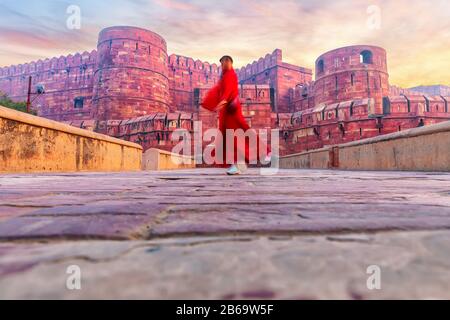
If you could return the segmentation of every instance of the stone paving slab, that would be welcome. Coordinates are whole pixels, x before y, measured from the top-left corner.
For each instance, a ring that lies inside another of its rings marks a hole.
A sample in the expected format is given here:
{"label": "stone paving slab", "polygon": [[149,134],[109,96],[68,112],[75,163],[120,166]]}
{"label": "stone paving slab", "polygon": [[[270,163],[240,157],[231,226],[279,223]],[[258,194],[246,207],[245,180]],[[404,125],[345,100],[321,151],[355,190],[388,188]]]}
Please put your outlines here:
{"label": "stone paving slab", "polygon": [[317,170],[280,170],[279,174],[272,176],[261,176],[258,169],[252,169],[244,176],[227,177],[221,169],[195,169],[161,172],[50,174],[0,175],[0,240],[69,238],[74,239],[147,239],[177,235],[208,235],[244,233],[354,232],[398,229],[403,230],[440,229],[450,227],[450,174],[444,173],[323,171]]}
{"label": "stone paving slab", "polygon": [[[40,243],[0,243],[0,299],[93,299],[102,298],[123,299],[266,299],[450,299],[450,231],[422,231],[418,232],[387,232],[372,234],[344,234],[289,236],[255,236],[189,237],[143,241],[79,241]],[[72,264],[81,268],[81,290],[70,290],[66,289],[67,269]],[[367,288],[367,266],[378,265],[381,271],[381,290],[371,290]]]}
{"label": "stone paving slab", "polygon": [[[332,298],[341,299],[450,298],[450,262],[449,257],[450,229],[450,173],[321,171],[317,170],[281,170],[276,176],[261,176],[256,168],[241,177],[227,177],[221,169],[198,169],[164,172],[0,175],[0,299],[17,298],[33,299],[40,298],[77,299],[81,298],[224,299],[321,299]],[[80,266],[82,273],[82,289],[73,291],[66,288],[67,267],[74,264]],[[382,272],[382,289],[373,291],[366,289],[368,265],[378,265]]]}

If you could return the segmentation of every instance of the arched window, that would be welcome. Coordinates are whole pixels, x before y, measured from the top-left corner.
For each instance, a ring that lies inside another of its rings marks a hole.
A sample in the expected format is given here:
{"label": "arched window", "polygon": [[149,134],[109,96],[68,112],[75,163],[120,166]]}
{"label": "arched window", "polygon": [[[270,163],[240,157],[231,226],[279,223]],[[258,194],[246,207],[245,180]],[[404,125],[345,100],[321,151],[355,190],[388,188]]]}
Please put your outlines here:
{"label": "arched window", "polygon": [[74,108],[80,109],[83,108],[84,100],[84,98],[82,97],[76,97],[74,100]]}
{"label": "arched window", "polygon": [[391,103],[389,97],[383,97],[382,103],[383,107],[383,114],[386,115],[391,113]]}
{"label": "arched window", "polygon": [[323,60],[319,60],[317,64],[317,67],[318,73],[323,73],[324,71],[324,62]]}
{"label": "arched window", "polygon": [[373,62],[373,56],[372,52],[368,50],[365,50],[361,52],[360,57],[360,63],[367,64],[372,64]]}

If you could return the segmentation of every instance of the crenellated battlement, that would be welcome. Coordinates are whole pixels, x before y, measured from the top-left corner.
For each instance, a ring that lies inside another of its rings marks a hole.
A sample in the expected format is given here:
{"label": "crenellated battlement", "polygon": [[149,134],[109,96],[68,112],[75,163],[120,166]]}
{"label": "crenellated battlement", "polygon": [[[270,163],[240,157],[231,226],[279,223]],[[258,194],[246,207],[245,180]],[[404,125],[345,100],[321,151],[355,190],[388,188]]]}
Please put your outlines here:
{"label": "crenellated battlement", "polygon": [[176,54],[171,54],[169,57],[169,67],[176,69],[190,70],[201,71],[213,74],[220,75],[221,71],[221,67],[215,63],[211,64],[208,62],[203,62],[198,59],[194,60],[193,58]]}
{"label": "crenellated battlement", "polygon": [[[0,68],[0,89],[16,100],[25,100],[26,91],[28,84],[28,76],[32,76],[32,85],[45,84],[47,97],[42,98],[43,102],[37,105],[39,114],[46,116],[53,114],[54,119],[59,120],[76,117],[106,118],[120,115],[124,117],[137,116],[156,110],[182,111],[189,112],[195,111],[195,89],[205,86],[212,86],[220,79],[221,71],[220,64],[209,62],[178,54],[167,55],[167,45],[165,39],[154,31],[128,26],[117,26],[104,29],[99,33],[97,49],[90,52],[77,53],[8,67]],[[309,82],[311,71],[302,67],[291,65],[282,61],[282,50],[277,49],[242,68],[236,70],[241,84],[269,84],[273,90],[268,89],[267,95],[272,95],[277,100],[271,104],[278,106],[280,110],[287,110],[289,101],[289,89],[299,83]],[[75,110],[76,99],[84,101],[76,105],[84,110]],[[62,92],[67,92],[65,104],[62,100]],[[123,108],[123,104],[132,104],[134,108]],[[94,108],[89,109],[92,101]]]}
{"label": "crenellated battlement", "polygon": [[267,54],[263,57],[259,58],[258,60],[248,64],[244,67],[235,70],[237,74],[240,80],[244,81],[259,73],[260,73],[272,67],[282,64],[282,50],[276,48],[271,54]]}
{"label": "crenellated battlement", "polygon": [[22,64],[7,66],[0,68],[0,77],[10,77],[31,75],[37,73],[51,71],[53,72],[79,67],[83,64],[87,66],[96,64],[97,58],[97,50],[92,50],[91,52],[87,52],[71,54],[64,56],[43,59]]}
{"label": "crenellated battlement", "polygon": [[272,94],[276,96],[274,104],[274,110],[280,112],[292,112],[290,90],[298,84],[306,84],[312,81],[312,70],[293,65],[282,61],[282,51],[279,49],[275,49],[271,54],[267,54],[256,61],[246,65],[246,66],[236,70],[240,84],[270,84],[274,91]]}

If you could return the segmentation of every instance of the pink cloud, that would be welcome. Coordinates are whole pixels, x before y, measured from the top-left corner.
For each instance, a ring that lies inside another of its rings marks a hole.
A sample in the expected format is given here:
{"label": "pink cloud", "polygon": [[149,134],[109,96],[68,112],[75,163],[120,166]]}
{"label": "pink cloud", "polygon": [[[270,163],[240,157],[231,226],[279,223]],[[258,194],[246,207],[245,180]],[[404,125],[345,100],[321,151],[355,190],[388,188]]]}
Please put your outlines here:
{"label": "pink cloud", "polygon": [[189,11],[196,10],[199,8],[194,5],[190,3],[174,0],[154,0],[153,2],[162,7],[166,8],[167,9],[178,10]]}

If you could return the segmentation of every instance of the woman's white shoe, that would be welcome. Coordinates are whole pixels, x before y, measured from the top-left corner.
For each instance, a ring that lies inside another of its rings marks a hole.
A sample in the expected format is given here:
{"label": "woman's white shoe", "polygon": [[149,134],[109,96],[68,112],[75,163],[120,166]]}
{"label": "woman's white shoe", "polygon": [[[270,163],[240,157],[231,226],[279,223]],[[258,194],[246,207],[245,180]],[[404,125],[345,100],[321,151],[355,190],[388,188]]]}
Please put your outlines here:
{"label": "woman's white shoe", "polygon": [[234,164],[232,165],[231,165],[229,169],[225,172],[229,175],[239,175],[241,173],[237,166]]}
{"label": "woman's white shoe", "polygon": [[264,159],[264,162],[267,164],[271,162],[272,160],[272,154],[273,153],[269,152]]}

